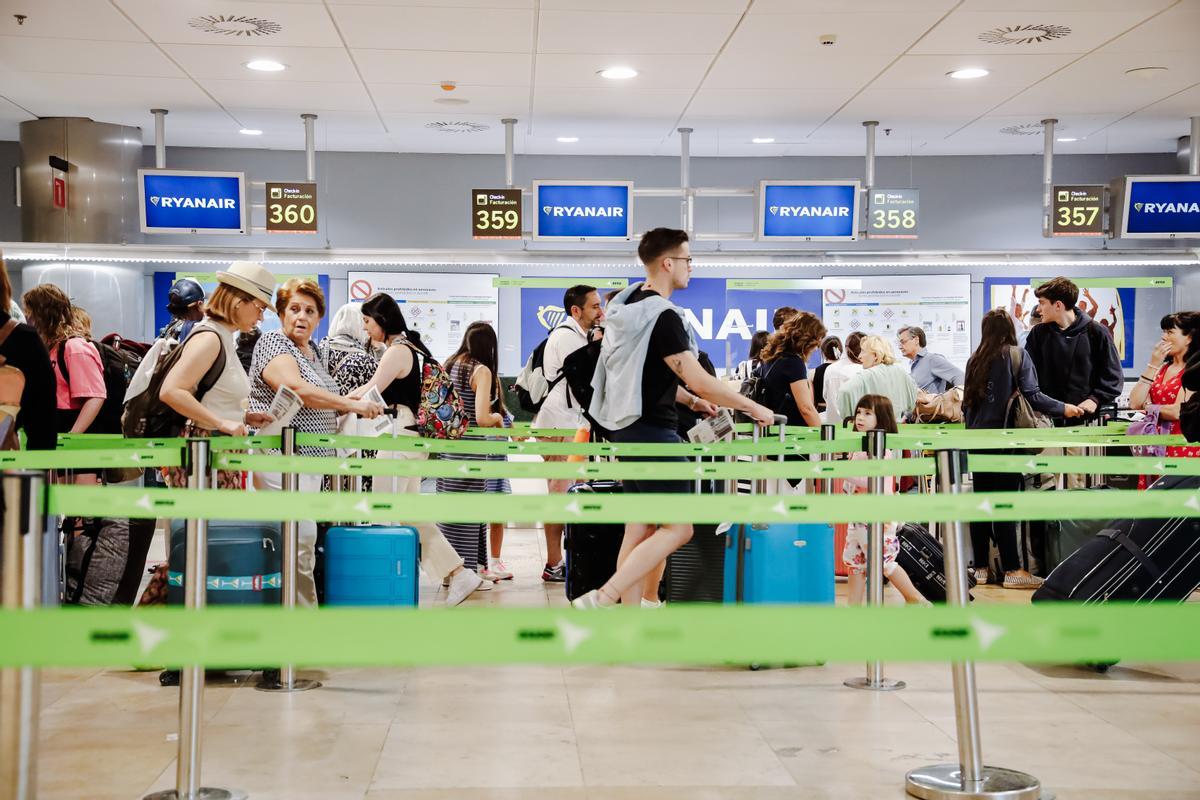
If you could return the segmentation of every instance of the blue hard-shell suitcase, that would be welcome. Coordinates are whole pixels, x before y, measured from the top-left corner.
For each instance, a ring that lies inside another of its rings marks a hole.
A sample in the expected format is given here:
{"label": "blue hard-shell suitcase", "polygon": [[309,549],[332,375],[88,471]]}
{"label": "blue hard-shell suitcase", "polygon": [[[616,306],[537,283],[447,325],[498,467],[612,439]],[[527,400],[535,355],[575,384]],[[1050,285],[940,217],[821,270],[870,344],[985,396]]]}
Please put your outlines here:
{"label": "blue hard-shell suitcase", "polygon": [[330,528],[325,537],[324,575],[325,587],[325,604],[331,606],[418,606],[419,535],[416,529],[408,526],[346,526]]}
{"label": "blue hard-shell suitcase", "polygon": [[[281,598],[281,523],[253,521],[215,520],[209,523],[207,535],[207,605],[278,605]],[[168,605],[184,605],[183,594],[186,557],[186,521],[178,520],[172,523],[168,579]]]}
{"label": "blue hard-shell suitcase", "polygon": [[831,524],[793,524],[746,524],[734,526],[725,536],[724,583],[724,601],[759,604],[834,604],[835,582],[832,569],[834,532]]}

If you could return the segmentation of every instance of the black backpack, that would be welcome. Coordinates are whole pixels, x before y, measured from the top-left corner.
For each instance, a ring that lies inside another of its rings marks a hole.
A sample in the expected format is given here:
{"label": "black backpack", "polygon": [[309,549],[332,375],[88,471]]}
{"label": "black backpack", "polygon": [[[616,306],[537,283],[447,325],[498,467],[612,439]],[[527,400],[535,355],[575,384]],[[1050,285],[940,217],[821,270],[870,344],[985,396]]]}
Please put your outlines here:
{"label": "black backpack", "polygon": [[773,404],[766,403],[768,391],[766,379],[774,365],[774,361],[763,373],[763,362],[756,363],[747,378],[743,380],[739,388],[739,394],[761,405],[773,407]]}
{"label": "black backpack", "polygon": [[[124,406],[124,417],[118,430],[129,438],[173,438],[181,435],[187,419],[159,399],[162,384],[166,376],[179,361],[182,353],[193,336],[189,336],[188,340],[172,348],[159,358],[146,390],[131,398]],[[214,362],[199,381],[195,395],[196,400],[200,401],[215,384],[224,370],[227,356],[223,342],[218,335],[221,350]],[[207,332],[203,329],[196,333]]]}
{"label": "black backpack", "polygon": [[593,394],[592,379],[599,361],[602,341],[596,340],[572,352],[564,359],[560,377],[566,380],[571,395],[575,398],[586,417],[593,422],[588,414]]}
{"label": "black backpack", "polygon": [[[141,357],[128,349],[120,348],[102,342],[90,341],[99,353],[106,392],[106,399],[88,431],[94,433],[122,433],[121,421],[124,396],[131,380],[141,361]],[[60,343],[56,351],[56,357],[60,371],[65,382],[69,385],[70,377],[65,354],[65,341]]]}
{"label": "black backpack", "polygon": [[[544,352],[551,336],[557,329],[569,327],[562,325],[551,330],[549,335],[535,347],[516,379],[513,385],[520,407],[525,411],[536,414],[540,409],[555,386],[565,378],[562,372],[551,381],[546,378],[544,370]],[[568,406],[571,400],[568,395]]]}

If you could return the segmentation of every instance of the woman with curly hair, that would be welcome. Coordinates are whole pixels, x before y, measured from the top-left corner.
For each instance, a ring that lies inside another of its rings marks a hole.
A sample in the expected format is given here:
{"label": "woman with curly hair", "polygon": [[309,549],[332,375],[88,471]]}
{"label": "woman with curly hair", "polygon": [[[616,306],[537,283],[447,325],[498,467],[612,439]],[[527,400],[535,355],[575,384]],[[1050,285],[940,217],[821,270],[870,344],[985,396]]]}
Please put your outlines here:
{"label": "woman with curly hair", "polygon": [[787,416],[789,426],[820,426],[821,418],[814,401],[812,387],[808,378],[807,361],[820,344],[826,333],[826,328],[818,317],[808,312],[798,312],[786,319],[760,352],[761,364],[757,367],[765,386],[765,405],[779,414]]}

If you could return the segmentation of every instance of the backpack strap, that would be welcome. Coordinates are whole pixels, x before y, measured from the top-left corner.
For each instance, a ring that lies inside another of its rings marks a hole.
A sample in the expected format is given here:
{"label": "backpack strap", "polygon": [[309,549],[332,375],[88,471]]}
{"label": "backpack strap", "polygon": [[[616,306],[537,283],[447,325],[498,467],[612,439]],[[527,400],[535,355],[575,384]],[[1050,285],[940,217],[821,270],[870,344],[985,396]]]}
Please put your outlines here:
{"label": "backpack strap", "polygon": [[[9,336],[19,323],[14,319],[10,317],[8,321],[2,326],[0,326],[0,346],[1,348]],[[7,359],[2,355],[0,355],[0,366],[6,365]]]}
{"label": "backpack strap", "polygon": [[197,333],[211,332],[218,336],[219,352],[217,357],[199,381],[195,395],[196,400],[200,401],[205,395],[216,383],[225,369],[227,357],[224,343],[218,332],[209,328],[201,328]]}
{"label": "backpack strap", "polygon": [[1115,529],[1104,529],[1098,535],[1120,544],[1125,550],[1129,552],[1150,575],[1156,583],[1161,583],[1164,577],[1162,570],[1158,568],[1141,547],[1136,544],[1126,533]]}

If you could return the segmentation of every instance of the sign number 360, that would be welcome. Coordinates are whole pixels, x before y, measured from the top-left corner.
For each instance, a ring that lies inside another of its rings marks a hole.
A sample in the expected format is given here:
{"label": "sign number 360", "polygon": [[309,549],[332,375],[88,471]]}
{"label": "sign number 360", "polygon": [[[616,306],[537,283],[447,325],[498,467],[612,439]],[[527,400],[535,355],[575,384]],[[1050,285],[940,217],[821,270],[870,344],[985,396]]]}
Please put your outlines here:
{"label": "sign number 360", "polygon": [[519,216],[517,210],[494,210],[490,211],[479,210],[475,212],[477,217],[476,228],[480,230],[489,230],[493,229],[500,230],[515,228],[519,223]]}
{"label": "sign number 360", "polygon": [[873,225],[877,229],[913,229],[916,225],[916,212],[910,209],[902,212],[896,209],[877,209],[873,211],[874,219]]}
{"label": "sign number 360", "polygon": [[311,224],[315,219],[316,209],[311,205],[305,204],[301,205],[291,204],[271,203],[268,208],[271,223],[281,223],[294,224],[298,223]]}

